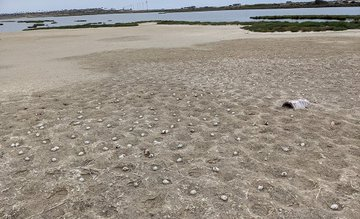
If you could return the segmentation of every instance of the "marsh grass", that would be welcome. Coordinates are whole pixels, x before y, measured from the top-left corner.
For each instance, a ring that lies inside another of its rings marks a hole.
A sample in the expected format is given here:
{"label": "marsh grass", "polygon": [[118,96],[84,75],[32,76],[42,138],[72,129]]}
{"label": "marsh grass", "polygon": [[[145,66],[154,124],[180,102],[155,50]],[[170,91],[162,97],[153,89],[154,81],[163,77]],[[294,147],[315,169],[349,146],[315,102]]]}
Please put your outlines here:
{"label": "marsh grass", "polygon": [[37,23],[33,24],[34,25],[27,27],[30,28],[35,28],[45,26],[45,24],[43,23]]}
{"label": "marsh grass", "polygon": [[24,20],[22,21],[17,21],[17,23],[39,23],[52,22],[56,22],[53,20]]}
{"label": "marsh grass", "polygon": [[91,23],[75,25],[62,26],[54,27],[33,28],[26,29],[23,31],[32,30],[38,30],[57,29],[75,29],[88,28],[92,28],[111,27],[127,27],[138,26],[139,24],[135,22],[131,22],[133,23],[117,23],[113,24],[95,23]]}
{"label": "marsh grass", "polygon": [[312,20],[310,19],[325,20],[338,20],[342,21],[349,20],[360,20],[360,15],[281,15],[279,16],[261,16],[249,17],[252,19],[257,19],[272,20],[289,19],[298,20],[307,19]]}
{"label": "marsh grass", "polygon": [[249,23],[244,23],[242,28],[250,31],[257,32],[285,32],[287,31],[296,32],[325,31],[341,31],[351,29],[360,29],[360,22],[247,22]]}
{"label": "marsh grass", "polygon": [[30,28],[24,30],[33,30],[56,29],[72,29],[91,28],[114,27],[128,27],[139,26],[139,24],[144,23],[154,22],[160,25],[241,25],[241,28],[247,30],[255,32],[284,32],[288,31],[295,32],[303,31],[301,32],[318,31],[340,31],[350,29],[360,29],[360,22],[356,21],[346,22],[348,21],[322,22],[293,22],[271,21],[249,22],[211,22],[189,21],[182,21],[160,20],[153,20],[151,21],[145,21],[126,23],[105,24],[100,22],[101,23],[91,23],[75,25],[64,26],[54,27],[42,27],[38,28],[34,26]]}

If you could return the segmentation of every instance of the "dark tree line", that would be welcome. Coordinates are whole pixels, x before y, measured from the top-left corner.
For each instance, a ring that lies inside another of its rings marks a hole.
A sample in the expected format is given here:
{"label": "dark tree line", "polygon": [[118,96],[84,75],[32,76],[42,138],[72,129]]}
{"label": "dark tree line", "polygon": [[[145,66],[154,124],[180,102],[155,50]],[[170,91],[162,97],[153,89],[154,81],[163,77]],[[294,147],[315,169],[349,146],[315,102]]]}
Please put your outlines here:
{"label": "dark tree line", "polygon": [[323,0],[315,0],[315,4],[320,4],[326,2]]}

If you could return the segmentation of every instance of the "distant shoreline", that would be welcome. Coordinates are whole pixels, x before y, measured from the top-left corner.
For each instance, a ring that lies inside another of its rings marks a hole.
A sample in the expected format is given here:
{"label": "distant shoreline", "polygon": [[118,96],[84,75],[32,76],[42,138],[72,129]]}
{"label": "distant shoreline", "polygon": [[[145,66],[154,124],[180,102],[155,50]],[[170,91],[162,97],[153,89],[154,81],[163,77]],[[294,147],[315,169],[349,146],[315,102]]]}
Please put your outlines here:
{"label": "distant shoreline", "polygon": [[42,12],[13,13],[9,14],[0,14],[0,20],[8,19],[21,18],[49,17],[79,16],[89,15],[110,14],[117,14],[140,13],[165,13],[188,12],[217,11],[230,10],[239,10],[272,9],[284,9],[307,8],[313,8],[336,7],[360,7],[360,2],[348,3],[343,3],[325,2],[320,4],[316,4],[312,2],[296,2],[298,3],[274,4],[257,4],[253,5],[233,6],[211,7],[202,7],[198,8],[194,7],[190,7],[178,9],[165,9],[143,10],[125,10],[127,9],[117,10],[111,9],[109,10],[100,8],[84,9],[77,9],[56,11]]}

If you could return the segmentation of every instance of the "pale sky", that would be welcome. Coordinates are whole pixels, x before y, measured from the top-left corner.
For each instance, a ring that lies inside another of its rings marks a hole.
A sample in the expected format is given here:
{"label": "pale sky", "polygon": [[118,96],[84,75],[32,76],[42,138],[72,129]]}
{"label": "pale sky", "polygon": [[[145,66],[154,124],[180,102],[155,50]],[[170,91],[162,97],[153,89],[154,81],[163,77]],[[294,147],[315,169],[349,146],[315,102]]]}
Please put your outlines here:
{"label": "pale sky", "polygon": [[[56,10],[67,9],[92,8],[114,8],[118,9],[125,8],[132,8],[136,10],[146,9],[146,0],[0,0],[0,13],[27,12]],[[149,9],[172,8],[177,8],[189,6],[219,6],[232,4],[236,3],[247,4],[266,3],[281,2],[286,2],[286,0],[147,0],[148,2]],[[303,1],[311,1],[309,0],[300,0]],[[292,0],[295,1],[300,1],[298,0]]]}

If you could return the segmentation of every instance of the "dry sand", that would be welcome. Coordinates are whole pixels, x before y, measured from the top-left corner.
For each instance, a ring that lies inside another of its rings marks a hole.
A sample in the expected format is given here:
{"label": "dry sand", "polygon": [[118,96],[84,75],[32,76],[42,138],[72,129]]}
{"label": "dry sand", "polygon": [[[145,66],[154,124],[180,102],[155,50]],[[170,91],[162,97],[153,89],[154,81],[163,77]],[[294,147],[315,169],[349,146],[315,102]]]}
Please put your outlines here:
{"label": "dry sand", "polygon": [[[139,27],[27,32],[0,34],[0,81],[0,218],[307,218],[359,218],[360,208],[360,31],[314,33],[288,33],[268,34],[248,33],[234,26],[222,27],[187,26],[159,26],[148,24]],[[306,98],[313,103],[309,109],[296,111],[280,108],[282,101],[296,98]]]}

